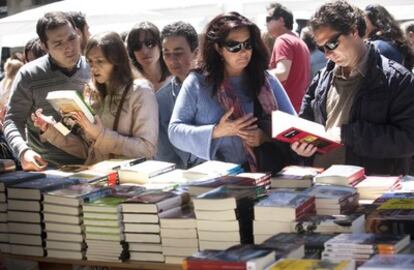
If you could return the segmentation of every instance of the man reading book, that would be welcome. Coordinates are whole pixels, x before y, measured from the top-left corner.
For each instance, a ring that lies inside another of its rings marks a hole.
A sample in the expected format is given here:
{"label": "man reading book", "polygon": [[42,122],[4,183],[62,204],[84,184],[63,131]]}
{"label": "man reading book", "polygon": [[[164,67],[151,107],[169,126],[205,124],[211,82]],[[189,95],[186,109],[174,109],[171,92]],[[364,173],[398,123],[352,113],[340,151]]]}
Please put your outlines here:
{"label": "man reading book", "polygon": [[82,163],[83,161],[76,158],[50,144],[40,141],[39,132],[32,124],[31,115],[36,109],[41,108],[46,115],[50,115],[59,120],[60,116],[45,99],[48,92],[56,90],[82,90],[85,83],[90,80],[89,68],[85,60],[81,55],[79,32],[71,18],[63,12],[49,12],[37,21],[36,30],[41,42],[48,54],[25,65],[19,72],[12,87],[12,94],[8,105],[9,109],[5,119],[4,128],[5,136],[15,155],[20,159],[23,170],[40,170],[49,164],[53,166],[67,164]]}
{"label": "man reading book", "polygon": [[[414,152],[414,75],[402,66],[380,55],[370,43],[364,43],[363,38],[366,27],[363,15],[361,10],[344,1],[337,1],[322,5],[311,18],[310,23],[316,43],[325,54],[329,60],[325,68],[320,71],[311,84],[303,100],[300,114],[303,118],[323,124],[327,130],[336,135],[337,140],[344,144],[343,151],[333,151],[325,155],[325,161],[317,155],[314,161],[314,165],[326,167],[331,164],[346,164],[357,165],[365,167],[367,174],[389,174],[394,175],[407,174],[411,158]],[[317,147],[304,143],[292,143],[291,148],[300,155],[309,157],[315,153]]]}

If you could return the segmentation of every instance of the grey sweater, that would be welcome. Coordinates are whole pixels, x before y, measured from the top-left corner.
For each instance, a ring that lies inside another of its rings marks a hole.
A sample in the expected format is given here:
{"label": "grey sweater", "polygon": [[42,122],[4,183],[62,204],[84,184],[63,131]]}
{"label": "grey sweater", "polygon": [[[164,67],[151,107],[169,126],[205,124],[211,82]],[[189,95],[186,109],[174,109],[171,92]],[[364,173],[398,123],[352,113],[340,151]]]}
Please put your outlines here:
{"label": "grey sweater", "polygon": [[[82,163],[83,161],[76,158],[48,143],[42,142],[39,137],[39,130],[33,126],[31,119],[31,113],[42,107],[44,115],[51,115],[58,121],[61,117],[46,100],[46,96],[49,91],[62,90],[75,90],[82,91],[84,84],[90,80],[90,72],[89,67],[83,56],[78,63],[78,69],[72,76],[68,77],[60,70],[52,66],[48,55],[44,56],[25,65],[20,69],[16,77],[12,86],[12,93],[9,102],[9,110],[5,118],[4,133],[7,141],[12,149],[13,153],[16,157],[20,157],[21,153],[29,148],[37,152],[53,166],[67,164]],[[25,130],[27,126],[27,139]]]}

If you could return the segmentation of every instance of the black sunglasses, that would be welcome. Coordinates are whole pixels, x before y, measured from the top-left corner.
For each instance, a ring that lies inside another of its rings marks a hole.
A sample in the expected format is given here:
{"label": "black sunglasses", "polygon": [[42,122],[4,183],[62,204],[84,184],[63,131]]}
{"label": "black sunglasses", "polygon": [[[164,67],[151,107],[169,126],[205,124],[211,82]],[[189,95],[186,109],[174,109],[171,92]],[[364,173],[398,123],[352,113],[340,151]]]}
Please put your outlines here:
{"label": "black sunglasses", "polygon": [[142,42],[138,41],[132,47],[133,51],[137,51],[141,50],[144,45],[149,49],[154,48],[156,45],[156,41],[153,39],[146,39]]}
{"label": "black sunglasses", "polygon": [[271,16],[266,16],[266,23],[269,23],[271,20],[276,19],[275,17]]}
{"label": "black sunglasses", "polygon": [[319,50],[322,50],[320,51],[325,52],[325,50],[329,51],[333,51],[334,50],[338,47],[340,42],[339,41],[339,37],[344,33],[338,33],[334,36],[327,42],[323,45],[322,46],[318,46]]}
{"label": "black sunglasses", "polygon": [[251,50],[252,48],[252,44],[250,39],[246,39],[248,40],[241,42],[231,40],[227,41],[224,42],[224,47],[231,53],[236,53],[242,50],[243,47],[246,50]]}

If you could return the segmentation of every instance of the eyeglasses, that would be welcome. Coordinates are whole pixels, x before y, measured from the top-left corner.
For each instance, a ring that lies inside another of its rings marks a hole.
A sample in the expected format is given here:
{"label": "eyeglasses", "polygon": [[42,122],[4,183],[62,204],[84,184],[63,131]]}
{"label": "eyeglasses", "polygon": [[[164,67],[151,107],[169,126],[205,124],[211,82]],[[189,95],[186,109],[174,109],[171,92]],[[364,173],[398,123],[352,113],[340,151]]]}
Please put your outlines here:
{"label": "eyeglasses", "polygon": [[250,39],[246,39],[248,40],[241,42],[231,40],[227,41],[224,42],[224,47],[231,53],[236,53],[240,52],[243,48],[246,50],[251,50],[252,48],[252,44]]}
{"label": "eyeglasses", "polygon": [[266,23],[268,23],[273,20],[276,19],[275,17],[271,16],[266,16]]}
{"label": "eyeglasses", "polygon": [[333,51],[334,50],[338,47],[340,42],[339,41],[339,37],[344,33],[338,33],[334,36],[327,42],[323,45],[322,46],[318,46],[319,50],[322,50],[320,51],[325,52],[325,50],[329,51]]}
{"label": "eyeglasses", "polygon": [[153,39],[145,39],[145,40],[141,42],[142,41],[137,41],[132,47],[133,51],[137,51],[141,50],[144,45],[149,49],[151,49],[155,47],[156,45],[156,41]]}

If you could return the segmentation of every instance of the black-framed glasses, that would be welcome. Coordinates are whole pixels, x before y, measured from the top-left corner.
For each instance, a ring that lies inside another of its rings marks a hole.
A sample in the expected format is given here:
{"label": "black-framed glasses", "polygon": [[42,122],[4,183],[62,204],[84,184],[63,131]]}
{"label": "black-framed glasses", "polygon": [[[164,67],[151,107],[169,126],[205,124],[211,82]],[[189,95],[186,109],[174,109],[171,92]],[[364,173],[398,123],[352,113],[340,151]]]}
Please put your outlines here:
{"label": "black-framed glasses", "polygon": [[224,42],[223,46],[231,53],[235,53],[240,52],[243,48],[246,50],[251,50],[252,48],[252,43],[250,39],[248,39],[242,42],[230,40]]}
{"label": "black-framed glasses", "polygon": [[142,41],[137,41],[132,47],[133,51],[137,51],[141,50],[143,46],[148,47],[146,48],[151,49],[155,47],[156,45],[156,41],[153,39],[145,39],[145,40],[141,42]]}
{"label": "black-framed glasses", "polygon": [[275,17],[271,16],[266,16],[266,23],[268,23],[274,19],[277,19]]}
{"label": "black-framed glasses", "polygon": [[336,49],[339,45],[339,37],[344,33],[338,33],[335,35],[328,41],[323,45],[322,46],[318,46],[319,50],[322,50],[320,51],[325,52],[325,50],[332,51]]}

